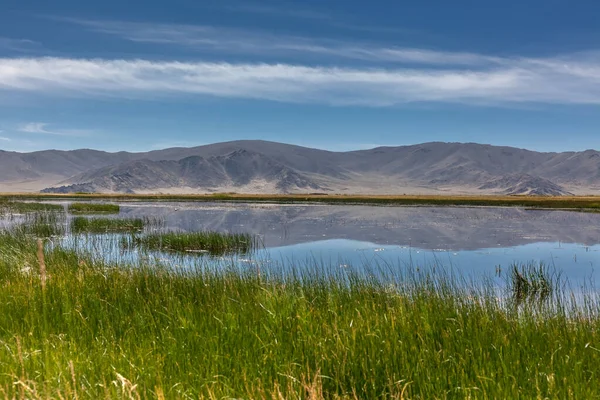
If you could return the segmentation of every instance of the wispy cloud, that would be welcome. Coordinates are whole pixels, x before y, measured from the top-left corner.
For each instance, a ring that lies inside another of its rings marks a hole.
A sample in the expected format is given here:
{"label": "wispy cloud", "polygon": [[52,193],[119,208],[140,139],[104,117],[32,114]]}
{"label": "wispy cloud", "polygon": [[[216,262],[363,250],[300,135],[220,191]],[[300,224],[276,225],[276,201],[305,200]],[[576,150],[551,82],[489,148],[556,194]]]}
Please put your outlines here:
{"label": "wispy cloud", "polygon": [[186,148],[200,146],[208,143],[203,143],[191,141],[166,141],[164,142],[160,142],[152,144],[149,148],[150,152],[152,150],[171,148],[186,147]]}
{"label": "wispy cloud", "polygon": [[367,32],[405,34],[413,36],[417,34],[422,35],[424,32],[396,27],[363,25],[360,20],[356,20],[347,16],[347,18],[340,18],[339,13],[334,16],[329,14],[312,9],[302,8],[297,5],[302,3],[296,2],[285,3],[281,1],[277,2],[277,7],[270,6],[262,4],[253,4],[246,1],[236,4],[230,2],[228,4],[221,0],[218,8],[231,12],[262,15],[277,18],[308,20],[312,23],[320,23],[329,26],[347,31],[360,31]]}
{"label": "wispy cloud", "polygon": [[26,53],[34,51],[40,48],[40,43],[33,41],[25,39],[11,39],[13,38],[0,37],[0,49],[20,52],[22,53]]}
{"label": "wispy cloud", "polygon": [[17,129],[19,132],[28,133],[49,135],[64,136],[88,136],[94,132],[90,130],[72,129],[61,129],[63,130],[48,129],[49,123],[32,122],[19,125]]}
{"label": "wispy cloud", "polygon": [[[467,70],[449,67],[432,69],[398,68],[392,69],[315,67],[284,64],[245,64],[190,62],[160,62],[144,60],[118,60],[51,58],[0,58],[0,93],[10,94],[17,91],[56,96],[65,95],[86,97],[104,95],[126,98],[141,98],[186,95],[207,95],[221,97],[341,105],[389,106],[411,102],[440,102],[478,104],[519,104],[527,102],[565,104],[600,104],[600,61],[578,61],[574,56],[550,59],[533,59],[505,60],[504,66],[472,68]],[[49,129],[46,124],[32,123],[22,127],[26,133],[71,134],[85,132]]]}
{"label": "wispy cloud", "polygon": [[104,21],[61,18],[61,20],[81,25],[92,31],[117,36],[133,42],[158,44],[183,47],[198,51],[212,51],[232,55],[263,55],[277,56],[288,55],[304,57],[309,56],[318,57],[320,61],[326,56],[332,60],[339,59],[358,60],[376,63],[386,62],[393,63],[474,65],[502,63],[502,58],[465,52],[447,52],[413,48],[391,47],[384,47],[368,43],[352,43],[336,40],[300,37],[249,30],[201,25],[161,24],[118,21]]}
{"label": "wispy cloud", "polygon": [[0,136],[0,141],[9,142],[11,141],[11,139],[6,137]]}
{"label": "wispy cloud", "polygon": [[230,11],[245,13],[249,13],[266,15],[270,15],[288,17],[300,19],[319,20],[329,20],[332,18],[327,14],[311,10],[299,8],[297,5],[298,3],[285,5],[278,7],[273,7],[262,4],[253,4],[246,2],[245,3],[224,5],[224,8]]}

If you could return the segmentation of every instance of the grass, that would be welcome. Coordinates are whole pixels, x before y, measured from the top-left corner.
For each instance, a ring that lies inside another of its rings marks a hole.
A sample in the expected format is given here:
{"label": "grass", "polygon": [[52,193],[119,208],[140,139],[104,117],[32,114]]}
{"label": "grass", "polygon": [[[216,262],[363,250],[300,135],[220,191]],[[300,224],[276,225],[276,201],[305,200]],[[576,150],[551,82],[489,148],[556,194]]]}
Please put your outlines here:
{"label": "grass", "polygon": [[26,214],[23,222],[15,228],[25,234],[34,236],[38,238],[46,238],[65,235],[66,231],[66,219],[64,213],[48,212],[38,212],[40,211]]}
{"label": "grass", "polygon": [[151,233],[139,236],[124,237],[122,241],[123,247],[127,249],[136,248],[140,248],[147,251],[192,252],[205,252],[212,255],[221,255],[231,253],[247,253],[257,247],[257,240],[253,235],[240,233],[226,233],[206,231],[203,232],[179,232]]}
{"label": "grass", "polygon": [[19,213],[46,212],[60,212],[64,211],[64,207],[60,205],[45,203],[28,202],[20,201],[16,201],[5,199],[0,199],[0,215]]}
{"label": "grass", "polygon": [[[224,264],[177,271],[167,263],[146,262],[110,264],[103,261],[103,241],[81,253],[56,244],[39,249],[37,239],[22,226],[0,232],[0,398],[143,399],[221,398],[286,399],[352,399],[375,398],[417,399],[446,398],[600,398],[600,297],[591,292],[578,304],[572,302],[558,275],[544,265],[514,264],[508,272],[507,299],[498,298],[499,289],[488,282],[469,283],[444,271],[400,269],[360,275],[349,269],[331,271],[318,265],[312,269],[297,268],[289,273],[244,271]],[[162,248],[168,238],[173,249],[199,248],[204,234],[161,233],[133,238],[153,238],[147,249]],[[40,213],[30,216],[29,224],[61,225],[61,215]],[[252,243],[252,237],[241,236],[235,243]],[[208,243],[229,242],[221,237]]]}
{"label": "grass", "polygon": [[513,264],[509,270],[509,282],[508,287],[512,298],[516,304],[520,304],[526,301],[533,302],[537,302],[546,300],[559,290],[561,279],[558,273],[542,263],[536,264],[530,263],[528,264]]}
{"label": "grass", "polygon": [[7,398],[254,398],[258,399],[351,398],[592,398],[600,396],[600,387],[595,384],[600,370],[600,321],[597,304],[590,300],[587,307],[575,309],[556,296],[556,307],[544,314],[526,307],[516,310],[497,301],[492,290],[468,288],[444,276],[406,274],[395,281],[378,280],[352,275],[334,277],[308,273],[289,276],[259,277],[253,274],[213,269],[174,273],[168,267],[150,266],[105,265],[59,247],[46,251],[44,262],[48,276],[45,287],[39,277],[35,242],[14,233],[0,237],[0,393]]}
{"label": "grass", "polygon": [[164,195],[160,194],[152,195],[124,194],[5,194],[0,196],[0,200],[17,200],[78,199],[124,201],[180,201],[203,202],[249,202],[286,203],[310,203],[348,205],[417,206],[472,206],[519,207],[549,209],[559,209],[595,212],[600,212],[600,196],[561,196],[557,197],[535,196],[455,196],[425,195],[343,195],[303,194],[263,194],[259,195],[226,193],[219,193],[203,195]]}
{"label": "grass", "polygon": [[120,211],[120,206],[115,204],[97,203],[89,203],[73,203],[68,206],[69,212],[73,214],[118,214]]}
{"label": "grass", "polygon": [[96,234],[107,233],[120,233],[139,232],[143,230],[146,224],[146,220],[141,218],[129,219],[103,218],[96,218],[76,217],[72,219],[70,224],[71,232],[78,234],[83,233],[92,233]]}

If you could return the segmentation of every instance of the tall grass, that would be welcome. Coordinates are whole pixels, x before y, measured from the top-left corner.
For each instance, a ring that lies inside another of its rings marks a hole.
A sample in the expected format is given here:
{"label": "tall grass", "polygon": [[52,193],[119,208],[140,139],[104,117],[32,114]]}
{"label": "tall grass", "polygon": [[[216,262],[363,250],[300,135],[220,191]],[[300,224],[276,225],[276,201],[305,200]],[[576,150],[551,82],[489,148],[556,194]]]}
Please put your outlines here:
{"label": "tall grass", "polygon": [[32,235],[39,238],[45,238],[65,235],[66,231],[66,217],[64,213],[48,212],[35,212],[26,214],[23,222],[15,228],[25,234]]}
{"label": "tall grass", "polygon": [[75,214],[118,214],[120,211],[120,206],[116,204],[98,203],[87,203],[71,203],[68,207],[69,212]]}
{"label": "tall grass", "polygon": [[46,212],[60,212],[64,211],[64,207],[61,205],[45,203],[28,202],[18,201],[14,201],[6,199],[0,199],[0,215],[18,213]]}
{"label": "tall grass", "polygon": [[42,290],[36,239],[19,232],[0,232],[0,398],[254,398],[259,399],[362,398],[594,398],[600,396],[600,323],[598,298],[590,295],[582,305],[572,304],[567,296],[553,296],[554,304],[545,312],[523,308],[517,311],[497,298],[497,289],[488,285],[471,286],[448,275],[425,272],[400,274],[377,279],[340,270],[335,273],[303,272],[257,276],[224,266],[187,271],[173,271],[169,265],[112,265],[55,245],[42,253],[46,284]]}
{"label": "tall grass", "polygon": [[549,299],[560,290],[561,284],[561,274],[557,273],[555,269],[553,269],[542,263],[537,264],[533,263],[523,264],[516,264],[510,265],[508,287],[512,298],[516,304],[520,304],[526,301],[533,302],[542,302]]}
{"label": "tall grass", "polygon": [[252,234],[238,233],[225,233],[213,231],[206,231],[202,232],[174,232],[152,233],[140,236],[123,237],[123,247],[127,249],[138,248],[149,251],[190,252],[204,252],[214,255],[221,255],[231,253],[247,253],[255,249],[258,243],[256,238]]}
{"label": "tall grass", "polygon": [[108,218],[95,218],[77,217],[72,219],[70,224],[71,232],[78,234],[81,233],[94,233],[98,234],[105,233],[118,233],[139,232],[143,230],[145,226],[145,220],[141,218],[126,219]]}

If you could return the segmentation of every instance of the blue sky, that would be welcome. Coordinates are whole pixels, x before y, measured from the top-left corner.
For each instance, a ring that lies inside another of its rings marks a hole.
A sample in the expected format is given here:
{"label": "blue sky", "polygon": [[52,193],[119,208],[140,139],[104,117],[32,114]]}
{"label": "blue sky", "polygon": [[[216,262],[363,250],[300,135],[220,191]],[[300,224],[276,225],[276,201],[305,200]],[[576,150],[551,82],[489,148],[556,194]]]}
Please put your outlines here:
{"label": "blue sky", "polygon": [[2,0],[0,7],[0,149],[20,151],[85,148],[140,151],[176,146],[189,146],[239,139],[264,139],[340,151],[435,141],[492,143],[548,151],[600,149],[600,3],[593,1],[544,0],[491,2],[474,1],[318,0],[186,0],[158,1]]}

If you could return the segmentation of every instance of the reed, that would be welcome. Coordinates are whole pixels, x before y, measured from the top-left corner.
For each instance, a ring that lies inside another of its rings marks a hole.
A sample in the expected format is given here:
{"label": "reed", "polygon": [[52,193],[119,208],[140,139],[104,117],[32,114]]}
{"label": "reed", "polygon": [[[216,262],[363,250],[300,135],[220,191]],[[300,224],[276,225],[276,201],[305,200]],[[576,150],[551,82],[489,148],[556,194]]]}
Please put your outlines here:
{"label": "reed", "polygon": [[23,223],[14,228],[24,233],[40,238],[46,238],[66,235],[66,217],[64,213],[48,212],[34,212],[26,214]]}
{"label": "reed", "polygon": [[[154,399],[211,398],[293,399],[319,398],[344,399],[381,398],[412,399],[455,398],[598,398],[600,393],[600,297],[593,291],[576,296],[565,289],[550,270],[533,264],[514,266],[507,300],[490,281],[472,282],[438,268],[416,270],[409,266],[363,272],[320,265],[297,265],[284,271],[273,269],[259,274],[223,262],[179,270],[169,261],[106,262],[102,255],[110,250],[100,241],[86,252],[39,240],[21,229],[0,231],[0,398]],[[547,295],[533,307],[514,307],[510,300],[510,290],[533,296]],[[185,249],[201,243],[184,233],[163,234]]]}
{"label": "reed", "polygon": [[555,269],[552,269],[542,263],[537,264],[533,263],[521,264],[515,263],[509,267],[509,279],[507,287],[513,300],[517,305],[526,301],[533,302],[538,302],[547,300],[557,293],[561,285],[561,274],[557,273]]}
{"label": "reed", "polygon": [[253,235],[242,233],[228,233],[205,231],[203,232],[174,232],[152,233],[136,236],[124,237],[122,241],[122,246],[127,249],[138,248],[148,251],[166,251],[171,252],[206,253],[212,255],[221,255],[235,253],[247,253],[255,249],[258,244],[257,240]]}
{"label": "reed", "polygon": [[142,218],[128,219],[106,218],[98,218],[76,217],[71,220],[70,224],[71,232],[76,234],[85,233],[101,234],[102,233],[121,233],[142,232],[147,222]]}
{"label": "reed", "polygon": [[4,199],[0,199],[0,215],[19,213],[47,212],[64,212],[64,207],[61,205],[45,203],[33,202],[20,201]]}
{"label": "reed", "polygon": [[118,214],[120,211],[120,206],[116,204],[99,203],[83,202],[77,203],[71,203],[68,207],[68,211],[73,214]]}

